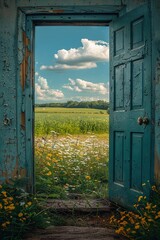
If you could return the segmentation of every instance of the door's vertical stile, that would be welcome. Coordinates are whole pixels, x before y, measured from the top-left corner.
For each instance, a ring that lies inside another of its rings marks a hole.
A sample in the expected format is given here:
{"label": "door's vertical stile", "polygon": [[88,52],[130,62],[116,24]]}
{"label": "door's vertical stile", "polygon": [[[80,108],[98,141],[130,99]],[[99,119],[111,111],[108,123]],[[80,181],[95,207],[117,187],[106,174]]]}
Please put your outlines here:
{"label": "door's vertical stile", "polygon": [[112,186],[112,182],[114,178],[113,169],[114,171],[114,162],[110,160],[114,158],[114,139],[112,126],[111,122],[113,121],[112,115],[113,116],[114,101],[114,97],[113,93],[114,89],[113,72],[114,71],[113,64],[113,54],[114,47],[113,49],[114,41],[114,34],[112,30],[111,29],[111,25],[109,29],[110,43],[110,50],[109,55],[110,63],[110,81],[109,85],[110,89],[109,104],[110,107],[109,108],[109,142],[110,143],[109,150],[109,184],[110,188]]}
{"label": "door's vertical stile", "polygon": [[[131,169],[130,154],[130,148],[131,144],[130,131],[129,132],[126,128],[125,133],[125,170],[124,168],[125,181],[126,195],[127,195],[130,188]],[[126,118],[129,119],[130,117],[129,113],[130,111],[130,106],[131,100],[130,96],[131,88],[131,66],[130,62],[126,64],[126,72],[125,70],[126,77],[124,77],[128,80],[126,84],[125,85],[126,96],[125,97],[125,110],[127,114],[126,113]],[[128,123],[127,121],[126,126]],[[128,199],[129,201],[129,196]],[[128,127],[129,129],[129,126]]]}
{"label": "door's vertical stile", "polygon": [[18,43],[19,49],[18,47],[17,64],[17,81],[16,85],[17,91],[17,98],[16,96],[17,104],[17,146],[18,160],[17,158],[18,163],[19,171],[18,169],[18,174],[21,178],[25,178],[26,176],[26,170],[25,151],[26,153],[25,144],[25,121],[24,117],[25,113],[24,99],[25,83],[25,70],[26,72],[25,65],[25,45],[23,39],[23,33],[25,30],[26,18],[25,14],[21,11],[19,9],[18,14]]}
{"label": "door's vertical stile", "polygon": [[29,192],[33,192],[34,188],[34,165],[33,161],[34,161],[33,157],[34,153],[33,138],[34,138],[33,133],[33,68],[33,48],[32,50],[33,44],[33,23],[31,18],[27,17],[26,29],[27,41],[27,48],[28,54],[27,59],[28,63],[26,67],[27,69],[26,81],[25,90],[25,95],[26,115],[26,155],[27,167],[28,187]]}

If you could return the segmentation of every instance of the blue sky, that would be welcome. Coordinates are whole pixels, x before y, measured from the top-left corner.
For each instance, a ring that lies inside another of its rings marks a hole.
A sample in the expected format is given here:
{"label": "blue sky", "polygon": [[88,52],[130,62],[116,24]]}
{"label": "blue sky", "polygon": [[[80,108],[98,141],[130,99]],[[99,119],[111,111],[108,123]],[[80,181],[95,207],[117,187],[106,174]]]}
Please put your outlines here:
{"label": "blue sky", "polygon": [[35,40],[35,103],[58,102],[65,102],[69,100],[82,101],[90,100],[89,101],[101,99],[104,100],[108,100],[109,63],[109,31],[108,27],[100,26],[58,26],[47,26],[43,27],[36,27]]}

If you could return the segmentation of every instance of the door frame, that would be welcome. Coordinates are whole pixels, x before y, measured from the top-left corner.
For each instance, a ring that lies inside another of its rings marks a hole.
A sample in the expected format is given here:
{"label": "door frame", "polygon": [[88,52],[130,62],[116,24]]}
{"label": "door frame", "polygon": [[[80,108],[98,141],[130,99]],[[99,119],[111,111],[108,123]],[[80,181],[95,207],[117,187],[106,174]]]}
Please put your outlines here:
{"label": "door frame", "polygon": [[18,8],[18,27],[17,29],[18,33],[17,50],[18,48],[17,63],[17,131],[17,147],[19,159],[19,163],[25,164],[26,189],[30,192],[34,192],[35,179],[34,178],[34,32],[36,26],[82,26],[109,26],[109,23],[118,16],[120,12],[125,12],[125,8],[123,4],[117,8],[117,6],[114,6],[114,10],[110,12],[106,12],[107,6],[100,8],[95,9],[94,5],[94,12],[92,7],[85,6],[77,7],[79,6],[69,7],[63,7],[62,11],[54,7],[49,7],[45,6],[40,8],[37,13],[37,8],[32,8],[31,10],[27,7]]}

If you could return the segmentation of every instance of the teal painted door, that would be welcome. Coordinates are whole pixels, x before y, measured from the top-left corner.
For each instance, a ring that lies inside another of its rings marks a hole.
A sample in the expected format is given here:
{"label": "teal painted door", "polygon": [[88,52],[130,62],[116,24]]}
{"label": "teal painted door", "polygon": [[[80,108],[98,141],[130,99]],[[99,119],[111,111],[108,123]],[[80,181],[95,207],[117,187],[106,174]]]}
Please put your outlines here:
{"label": "teal painted door", "polygon": [[150,34],[150,20],[147,6],[142,6],[113,21],[110,27],[110,65],[111,69],[110,86],[110,158],[109,181],[109,199],[123,206],[130,206],[135,202],[138,195],[147,194],[149,193],[142,184],[150,180],[152,166],[151,165],[151,82],[151,65]]}

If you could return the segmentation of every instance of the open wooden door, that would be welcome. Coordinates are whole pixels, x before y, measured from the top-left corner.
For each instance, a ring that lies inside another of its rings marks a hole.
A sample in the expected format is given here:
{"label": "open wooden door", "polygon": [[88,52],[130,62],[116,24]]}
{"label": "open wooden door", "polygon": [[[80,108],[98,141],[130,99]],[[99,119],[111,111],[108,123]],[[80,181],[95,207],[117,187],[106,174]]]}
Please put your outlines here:
{"label": "open wooden door", "polygon": [[149,194],[149,192],[143,184],[151,180],[151,171],[152,167],[151,156],[152,152],[151,147],[151,68],[151,48],[150,23],[149,10],[147,6],[142,6],[113,21],[110,26],[111,31],[110,34],[110,63],[111,68],[110,89],[110,148],[109,191],[109,196],[110,200],[126,207],[130,207],[135,202],[138,195]]}

